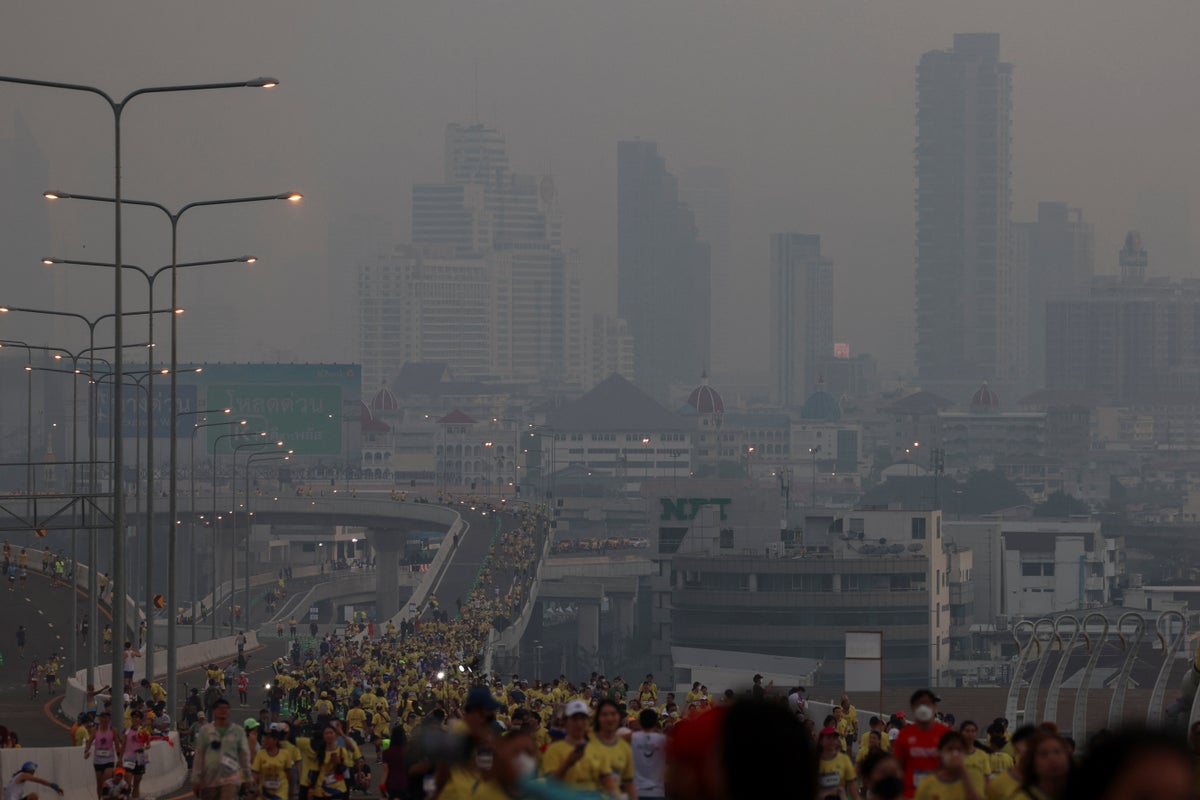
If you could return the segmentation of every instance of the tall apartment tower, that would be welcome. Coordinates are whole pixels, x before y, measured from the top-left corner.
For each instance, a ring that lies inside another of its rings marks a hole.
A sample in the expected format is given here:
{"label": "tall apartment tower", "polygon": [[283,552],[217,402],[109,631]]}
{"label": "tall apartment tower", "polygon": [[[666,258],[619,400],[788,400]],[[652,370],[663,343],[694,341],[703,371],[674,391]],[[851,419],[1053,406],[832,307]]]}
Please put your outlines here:
{"label": "tall apartment tower", "polygon": [[[552,177],[511,171],[503,135],[483,125],[447,125],[444,184],[415,184],[412,191],[412,242],[422,265],[442,264],[446,275],[425,287],[441,286],[453,292],[456,285],[448,276],[462,278],[464,297],[478,297],[480,276],[494,284],[489,293],[508,296],[505,325],[493,324],[483,335],[491,340],[495,359],[487,373],[506,380],[537,382],[557,386],[578,384],[585,372],[581,302],[576,254],[564,248],[562,236],[563,217]],[[480,374],[478,355],[484,351],[475,345],[458,349],[470,363],[453,362],[457,374]],[[435,275],[422,267],[422,275]]]}
{"label": "tall apartment tower", "polygon": [[1025,262],[1027,287],[1028,358],[1030,378],[1039,388],[1048,385],[1046,373],[1046,304],[1057,301],[1086,299],[1094,276],[1095,238],[1093,225],[1084,219],[1082,210],[1069,207],[1066,202],[1039,202],[1036,222],[1013,223],[1013,263]]}
{"label": "tall apartment tower", "polygon": [[680,176],[680,197],[693,212],[700,239],[708,245],[710,254],[712,320],[711,343],[712,367],[729,370],[737,365],[738,341],[742,334],[740,317],[736,314],[717,314],[718,308],[728,308],[728,299],[737,295],[738,272],[734,269],[731,244],[732,188],[726,171],[720,167],[704,166],[685,170]]}
{"label": "tall apartment tower", "polygon": [[821,256],[819,235],[792,233],[772,234],[770,252],[771,297],[770,301],[771,369],[774,382],[774,403],[786,408],[800,406],[817,387],[821,362],[833,355],[833,263]]}
{"label": "tall apartment tower", "polygon": [[700,241],[692,211],[680,199],[677,183],[653,142],[636,140],[618,142],[618,316],[626,320],[635,345],[634,383],[661,402],[668,401],[672,385],[694,382],[694,376],[708,367],[710,360],[711,275],[709,247]]}
{"label": "tall apartment tower", "polygon": [[1012,352],[1023,338],[1011,313],[1022,305],[1016,294],[1023,282],[1014,278],[1009,250],[1011,191],[1011,109],[1012,65],[999,60],[999,35],[992,33],[955,34],[952,49],[931,51],[922,56],[917,71],[916,215],[916,367],[923,384],[950,388],[970,385],[984,378],[1001,383],[1021,382],[1024,359]]}

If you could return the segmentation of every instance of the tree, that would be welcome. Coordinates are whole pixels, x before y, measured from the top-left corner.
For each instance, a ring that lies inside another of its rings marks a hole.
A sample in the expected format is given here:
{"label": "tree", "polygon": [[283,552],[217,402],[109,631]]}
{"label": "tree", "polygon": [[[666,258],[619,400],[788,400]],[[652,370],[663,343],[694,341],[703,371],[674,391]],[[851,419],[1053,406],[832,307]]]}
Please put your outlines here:
{"label": "tree", "polygon": [[1049,495],[1045,502],[1035,505],[1033,512],[1034,517],[1065,517],[1089,514],[1091,510],[1088,504],[1060,490]]}

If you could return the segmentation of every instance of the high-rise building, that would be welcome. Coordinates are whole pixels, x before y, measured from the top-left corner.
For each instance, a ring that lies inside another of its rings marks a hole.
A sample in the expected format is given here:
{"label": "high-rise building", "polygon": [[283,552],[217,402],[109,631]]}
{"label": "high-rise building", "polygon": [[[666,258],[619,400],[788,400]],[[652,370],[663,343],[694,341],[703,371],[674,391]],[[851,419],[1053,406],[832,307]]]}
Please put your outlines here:
{"label": "high-rise building", "polygon": [[445,152],[444,181],[448,184],[489,184],[499,181],[509,170],[509,161],[504,137],[498,130],[479,124],[467,125],[452,123],[447,126],[445,133]]}
{"label": "high-rise building", "polygon": [[[495,284],[490,292],[510,298],[510,304],[501,315],[508,323],[490,330],[496,361],[488,373],[507,380],[534,381],[557,385],[578,383],[585,369],[582,339],[581,302],[576,255],[562,246],[563,219],[552,177],[511,172],[502,134],[480,125],[465,126],[452,124],[446,130],[445,184],[415,184],[412,196],[412,242],[423,262],[483,264],[486,278]],[[479,289],[474,285],[477,275],[473,268],[453,273],[469,281],[463,289],[469,296]],[[478,367],[446,358],[461,375],[478,374]]]}
{"label": "high-rise building", "polygon": [[1129,402],[1166,390],[1200,391],[1200,281],[1174,282],[1165,277],[1147,277],[1149,257],[1138,232],[1130,231],[1118,256],[1122,275],[1094,277],[1088,297],[1048,302],[1046,316],[1046,382],[1049,389],[1082,389],[1093,393],[1099,402]]}
{"label": "high-rise building", "polygon": [[618,316],[626,320],[635,343],[635,384],[661,402],[667,401],[673,384],[689,384],[710,364],[710,258],[708,246],[699,240],[694,215],[680,199],[677,183],[653,141],[619,141],[618,147]]}
{"label": "high-rise building", "polygon": [[510,291],[509,264],[485,254],[461,255],[440,254],[403,246],[392,253],[361,263],[359,274],[359,336],[363,386],[370,394],[395,377],[406,362],[441,362],[449,365],[461,378],[480,378],[498,375],[508,377],[512,371],[511,326],[513,303]]}
{"label": "high-rise building", "polygon": [[728,308],[730,298],[738,294],[736,283],[739,277],[733,266],[731,247],[731,220],[732,192],[729,178],[722,168],[707,166],[687,169],[680,175],[680,197],[693,212],[700,239],[709,246],[711,283],[711,356],[714,368],[727,370],[737,367],[739,356],[738,342],[743,336],[740,317],[734,313],[718,313],[719,308]]}
{"label": "high-rise building", "polygon": [[615,373],[632,382],[634,373],[634,344],[625,320],[603,314],[593,314],[588,345],[588,356],[590,367],[585,383],[585,388],[590,389]]}
{"label": "high-rise building", "polygon": [[822,363],[834,354],[833,327],[833,263],[821,256],[819,235],[792,233],[772,234],[770,252],[770,348],[771,370],[774,386],[773,401],[783,407],[799,406],[816,390]]}
{"label": "high-rise building", "polygon": [[1046,386],[1046,303],[1062,300],[1079,300],[1087,297],[1094,273],[1094,230],[1092,224],[1084,220],[1083,212],[1062,202],[1039,202],[1036,222],[1013,223],[1012,256],[1015,264],[1025,263],[1028,300],[1027,304],[1028,358],[1030,379],[1038,386]]}
{"label": "high-rise building", "polygon": [[1009,252],[1009,224],[1011,200],[1011,65],[999,60],[999,34],[987,33],[955,34],[952,49],[926,52],[917,68],[916,227],[916,363],[920,380],[929,386],[974,385],[981,379],[1018,383],[1022,360],[1005,351],[1019,345],[1018,326],[1009,314],[1018,306],[1009,292],[1021,282],[1012,279]]}

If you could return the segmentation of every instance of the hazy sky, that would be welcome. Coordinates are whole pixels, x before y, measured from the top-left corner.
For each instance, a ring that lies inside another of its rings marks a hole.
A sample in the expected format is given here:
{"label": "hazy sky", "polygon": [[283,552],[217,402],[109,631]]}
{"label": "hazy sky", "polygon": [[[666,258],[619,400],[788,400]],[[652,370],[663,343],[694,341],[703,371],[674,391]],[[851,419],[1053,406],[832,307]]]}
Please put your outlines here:
{"label": "hazy sky", "polygon": [[[184,225],[181,252],[185,260],[256,252],[265,262],[245,276],[231,269],[184,278],[182,303],[190,309],[181,346],[192,356],[321,360],[355,357],[353,253],[329,251],[359,230],[371,247],[405,239],[411,182],[440,179],[443,126],[473,117],[473,67],[478,59],[480,119],[503,129],[517,170],[554,172],[567,214],[568,237],[582,252],[589,307],[610,310],[615,304],[616,140],[636,136],[657,140],[674,170],[709,164],[727,169],[735,196],[732,249],[740,277],[718,335],[736,335],[742,363],[765,368],[768,235],[782,229],[818,233],[837,267],[835,335],[894,369],[909,369],[912,339],[914,75],[922,51],[949,47],[955,31],[998,31],[1004,58],[1014,63],[1014,219],[1032,218],[1038,199],[1068,200],[1098,225],[1098,269],[1108,271],[1125,230],[1137,222],[1137,195],[1153,191],[1188,197],[1200,176],[1200,62],[1194,48],[1200,5],[1189,0],[984,0],[763,0],[738,3],[689,0],[494,0],[295,2],[64,2],[8,3],[0,27],[0,73],[103,85],[117,92],[148,84],[219,81],[273,75],[283,82],[276,90],[138,99],[126,115],[126,195],[170,202],[300,189],[308,196],[303,206],[204,211]],[[49,156],[55,188],[107,194],[111,188],[111,136],[108,112],[90,97],[0,85],[0,132],[19,109]],[[109,257],[109,215],[101,208],[61,203],[51,211],[56,255]],[[130,215],[128,260],[164,264],[169,254],[157,219]],[[98,277],[73,273],[70,302],[83,312],[108,308]],[[1193,265],[1152,263],[1161,272],[1194,276]],[[1200,232],[1200,201],[1192,199],[1190,228]],[[5,293],[22,301],[19,281],[9,281]],[[5,264],[8,276],[37,266]],[[732,367],[716,364],[716,381]]]}

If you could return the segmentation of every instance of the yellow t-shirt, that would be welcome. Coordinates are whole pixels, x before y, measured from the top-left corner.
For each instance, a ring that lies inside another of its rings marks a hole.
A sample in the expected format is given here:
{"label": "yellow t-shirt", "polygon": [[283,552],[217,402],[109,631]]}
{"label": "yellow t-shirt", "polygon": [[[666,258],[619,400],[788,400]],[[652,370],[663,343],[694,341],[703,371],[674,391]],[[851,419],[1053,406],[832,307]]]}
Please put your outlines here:
{"label": "yellow t-shirt", "polygon": [[364,732],[366,725],[366,712],[360,707],[355,707],[346,712],[346,724],[349,729]]}
{"label": "yellow t-shirt", "polygon": [[1020,782],[1011,769],[993,776],[988,783],[986,789],[986,800],[1009,800],[1020,792]]}
{"label": "yellow t-shirt", "polygon": [[269,800],[286,800],[290,797],[289,792],[288,774],[293,762],[288,751],[280,747],[275,756],[271,756],[264,747],[260,747],[254,758],[251,766],[255,776],[257,786],[261,794]]}
{"label": "yellow t-shirt", "polygon": [[856,773],[854,766],[850,759],[845,753],[840,752],[830,759],[820,758],[818,770],[818,796],[834,795],[839,788],[848,787],[855,781]]}
{"label": "yellow t-shirt", "polygon": [[972,771],[968,769],[965,778],[952,781],[943,781],[936,772],[930,774],[923,778],[916,789],[915,800],[966,800],[967,796],[964,781],[970,780],[978,796],[984,794],[984,786],[982,778]]}
{"label": "yellow t-shirt", "polygon": [[606,757],[611,767],[611,771],[616,775],[618,784],[633,780],[634,776],[632,751],[630,743],[624,739],[618,738],[612,745],[602,741],[597,737],[593,736],[589,738],[588,749],[596,748]]}
{"label": "yellow t-shirt", "polygon": [[[346,797],[349,792],[347,780],[350,776],[354,761],[353,754],[345,748],[339,748],[334,751],[328,751],[315,779],[312,783],[310,797],[320,798],[329,797]],[[336,762],[340,755],[342,769],[339,777]]]}
{"label": "yellow t-shirt", "polygon": [[494,779],[486,779],[476,770],[463,765],[457,765],[451,769],[449,777],[438,795],[438,800],[508,800],[508,795]]}
{"label": "yellow t-shirt", "polygon": [[992,754],[986,752],[981,749],[977,748],[973,752],[964,755],[964,764],[965,768],[975,774],[979,779],[979,783],[984,783],[994,770],[992,766]]}
{"label": "yellow t-shirt", "polygon": [[[598,791],[602,790],[602,778],[613,773],[613,768],[605,756],[605,752],[596,748],[585,748],[584,755],[563,775],[563,782],[573,787],[587,790]],[[548,747],[542,760],[542,776],[553,775],[567,760],[575,746],[563,740],[554,742]]]}
{"label": "yellow t-shirt", "polygon": [[1015,768],[1015,763],[1012,757],[1003,752],[991,753],[990,759],[991,765],[991,769],[989,776],[1010,771]]}

